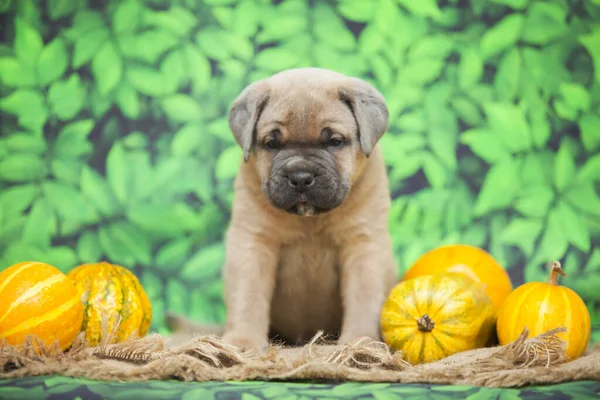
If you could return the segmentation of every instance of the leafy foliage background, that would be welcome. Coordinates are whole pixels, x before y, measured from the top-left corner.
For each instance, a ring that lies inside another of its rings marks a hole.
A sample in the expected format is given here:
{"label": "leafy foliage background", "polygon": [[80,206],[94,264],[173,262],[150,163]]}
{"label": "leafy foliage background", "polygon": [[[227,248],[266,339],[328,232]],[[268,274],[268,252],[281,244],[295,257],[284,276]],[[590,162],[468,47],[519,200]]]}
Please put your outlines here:
{"label": "leafy foliage background", "polygon": [[561,281],[585,297],[596,325],[600,319],[600,0],[373,0],[283,0],[111,0],[0,0],[2,39],[0,47],[0,269],[27,259],[46,261],[66,271],[80,263],[105,259],[133,269],[151,297],[155,314],[153,329],[163,330],[162,312],[168,308],[204,321],[223,321],[220,272],[234,176],[242,157],[225,121],[229,104],[248,83],[290,67],[319,66],[362,77],[377,86],[389,101],[390,132],[381,139],[394,197],[390,223],[400,273],[427,250],[445,243],[463,242],[486,248],[507,268],[515,284],[546,279],[545,262],[560,258],[569,276]]}

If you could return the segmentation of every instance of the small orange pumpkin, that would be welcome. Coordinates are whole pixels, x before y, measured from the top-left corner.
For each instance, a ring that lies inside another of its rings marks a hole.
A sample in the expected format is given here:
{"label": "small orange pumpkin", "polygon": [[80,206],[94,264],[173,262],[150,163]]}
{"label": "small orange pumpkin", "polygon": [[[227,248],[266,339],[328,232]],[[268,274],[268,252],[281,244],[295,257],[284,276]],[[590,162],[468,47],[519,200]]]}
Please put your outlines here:
{"label": "small orange pumpkin", "polygon": [[426,253],[415,262],[406,272],[402,280],[407,280],[420,276],[447,273],[460,273],[482,284],[483,288],[489,297],[496,313],[513,287],[509,276],[502,266],[486,251],[477,247],[461,244],[455,244],[438,247]]}
{"label": "small orange pumpkin", "polygon": [[567,331],[557,335],[567,343],[566,353],[569,359],[573,360],[581,356],[587,348],[591,333],[591,321],[589,312],[585,304],[576,292],[567,287],[558,285],[558,275],[566,276],[559,262],[555,261],[549,264],[550,272],[549,279],[545,282],[529,282],[518,287],[509,295],[500,310],[497,322],[497,333],[500,344],[504,345],[512,342],[517,339],[524,329],[527,328],[530,336],[535,336],[557,328],[565,327]]}
{"label": "small orange pumpkin", "polygon": [[57,342],[61,350],[69,348],[80,331],[83,318],[83,307],[78,293],[72,281],[67,278],[62,272],[53,266],[40,262],[22,262],[11,266],[0,272],[0,326],[0,342],[3,338],[8,344],[17,345],[24,343],[27,336],[35,336],[47,346],[52,345]]}
{"label": "small orange pumpkin", "polygon": [[406,360],[413,364],[432,362],[459,352],[483,347],[492,334],[495,314],[490,299],[478,283],[460,274],[443,274],[422,276],[399,283],[392,290],[382,308],[380,319],[382,336],[386,344],[395,351],[402,351]]}
{"label": "small orange pumpkin", "polygon": [[[105,339],[110,343],[121,342],[131,338],[142,337],[146,335],[150,327],[152,316],[152,307],[147,295],[136,276],[127,268],[105,262],[100,263],[84,264],[75,268],[66,275],[73,280],[80,294],[84,307],[84,316],[82,329],[89,345],[96,346]],[[104,334],[112,335],[108,338]]]}

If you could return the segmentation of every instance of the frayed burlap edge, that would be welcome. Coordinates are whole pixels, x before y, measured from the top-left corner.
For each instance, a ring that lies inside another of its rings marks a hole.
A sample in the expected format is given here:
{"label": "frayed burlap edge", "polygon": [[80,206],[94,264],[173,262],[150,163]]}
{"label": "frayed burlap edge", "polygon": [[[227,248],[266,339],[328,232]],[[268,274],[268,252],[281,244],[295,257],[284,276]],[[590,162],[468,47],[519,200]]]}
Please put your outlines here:
{"label": "frayed burlap edge", "polygon": [[137,381],[174,379],[186,381],[301,380],[321,380],[475,385],[491,387],[518,387],[530,384],[544,384],[583,380],[600,380],[600,348],[590,349],[582,358],[565,363],[565,344],[556,335],[563,330],[554,330],[530,339],[526,331],[514,342],[506,346],[478,349],[453,355],[437,362],[413,366],[402,359],[401,352],[394,353],[383,343],[364,338],[347,345],[329,344],[320,333],[307,345],[297,348],[289,348],[273,345],[262,353],[241,352],[214,336],[197,336],[174,348],[168,348],[166,339],[156,334],[118,344],[103,344],[93,348],[87,347],[82,337],[78,337],[71,349],[64,353],[55,348],[43,348],[32,339],[18,348],[0,343],[0,378],[14,378],[44,375],[59,375],[109,381],[122,380]]}

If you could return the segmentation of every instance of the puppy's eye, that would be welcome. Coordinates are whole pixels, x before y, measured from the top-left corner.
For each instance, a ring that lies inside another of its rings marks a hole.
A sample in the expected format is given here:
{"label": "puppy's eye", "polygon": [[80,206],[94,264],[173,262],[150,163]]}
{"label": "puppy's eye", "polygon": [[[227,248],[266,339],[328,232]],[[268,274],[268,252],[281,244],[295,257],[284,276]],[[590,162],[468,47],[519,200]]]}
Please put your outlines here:
{"label": "puppy's eye", "polygon": [[342,145],[343,144],[343,140],[337,137],[331,137],[333,138],[329,138],[327,142],[327,145],[331,147],[338,147]]}
{"label": "puppy's eye", "polygon": [[274,139],[270,139],[265,142],[265,147],[269,149],[274,150],[281,148],[281,144],[278,140]]}

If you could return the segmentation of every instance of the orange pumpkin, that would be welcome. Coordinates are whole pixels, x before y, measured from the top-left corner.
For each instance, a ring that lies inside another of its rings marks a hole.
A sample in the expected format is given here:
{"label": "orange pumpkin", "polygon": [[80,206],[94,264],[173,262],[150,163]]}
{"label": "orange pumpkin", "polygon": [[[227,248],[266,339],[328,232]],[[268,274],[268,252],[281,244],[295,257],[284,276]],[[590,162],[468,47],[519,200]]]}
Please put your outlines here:
{"label": "orange pumpkin", "polygon": [[80,331],[83,318],[83,307],[78,293],[72,281],[67,278],[62,272],[53,266],[40,262],[23,262],[14,265],[0,272],[0,336],[0,340],[4,339],[9,344],[14,345],[23,344],[27,336],[35,336],[47,346],[52,345],[57,342],[62,351],[69,348]]}
{"label": "orange pumpkin", "polygon": [[426,253],[413,264],[404,275],[403,280],[411,279],[419,276],[446,273],[458,273],[463,274],[480,283],[489,297],[496,313],[513,288],[508,274],[489,253],[477,247],[461,244],[456,244],[438,247]]}
{"label": "orange pumpkin", "polygon": [[396,351],[402,351],[406,360],[413,364],[432,362],[459,352],[483,347],[488,340],[493,329],[495,315],[489,298],[478,283],[460,274],[440,274],[419,277],[399,283],[392,290],[382,308],[380,319],[382,337],[388,346]]}
{"label": "orange pumpkin", "polygon": [[[147,295],[136,276],[127,268],[105,262],[80,265],[66,275],[73,280],[84,305],[83,329],[88,345],[95,346],[105,339],[110,343],[121,342],[130,338],[146,336],[150,326],[152,317],[152,307]],[[111,335],[108,339],[105,334]]]}
{"label": "orange pumpkin", "polygon": [[558,285],[558,275],[566,276],[563,271],[559,262],[549,263],[550,273],[549,279],[545,282],[529,282],[518,287],[509,295],[500,310],[497,322],[497,332],[500,344],[504,345],[512,342],[527,328],[530,336],[535,336],[557,328],[563,327],[568,330],[557,335],[567,343],[566,353],[569,359],[573,360],[581,356],[587,348],[591,333],[591,322],[589,312],[585,304],[578,294],[570,288]]}

